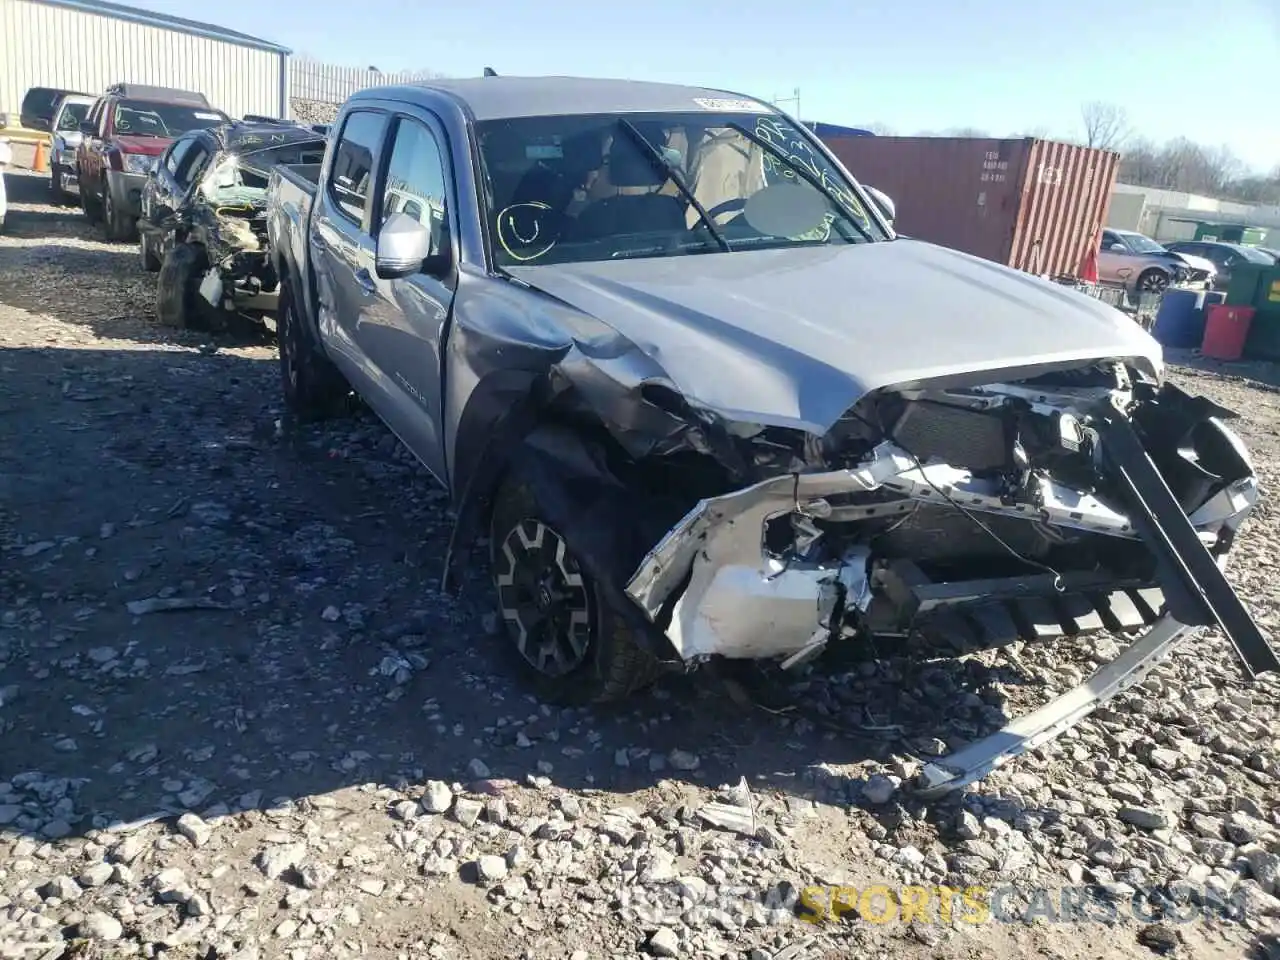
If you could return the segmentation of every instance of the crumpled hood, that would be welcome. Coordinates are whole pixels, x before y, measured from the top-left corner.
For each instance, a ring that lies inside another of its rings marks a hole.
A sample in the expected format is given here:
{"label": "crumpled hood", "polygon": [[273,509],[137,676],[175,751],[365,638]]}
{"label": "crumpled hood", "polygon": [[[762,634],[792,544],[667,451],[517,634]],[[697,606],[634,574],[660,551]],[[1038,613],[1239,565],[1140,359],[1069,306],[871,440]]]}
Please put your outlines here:
{"label": "crumpled hood", "polygon": [[1216,265],[1211,261],[1206,258],[1178,251],[1170,251],[1171,255],[1176,258],[1181,260],[1193,269],[1198,270],[1202,270],[1212,274],[1216,272]]}
{"label": "crumpled hood", "polygon": [[993,378],[1029,375],[1032,368],[1110,358],[1134,359],[1151,371],[1162,369],[1161,348],[1148,333],[1119,311],[1064,286],[955,251],[914,240],[506,268],[518,279],[607,323],[654,359],[687,398],[733,420],[797,427],[822,434],[863,395],[878,388],[971,374]]}

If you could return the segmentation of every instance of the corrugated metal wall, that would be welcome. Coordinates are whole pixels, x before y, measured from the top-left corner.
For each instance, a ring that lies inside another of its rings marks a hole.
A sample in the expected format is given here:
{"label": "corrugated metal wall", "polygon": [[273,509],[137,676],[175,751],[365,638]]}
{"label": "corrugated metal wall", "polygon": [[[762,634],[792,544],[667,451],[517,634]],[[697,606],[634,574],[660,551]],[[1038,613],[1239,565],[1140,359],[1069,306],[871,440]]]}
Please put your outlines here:
{"label": "corrugated metal wall", "polygon": [[412,71],[387,72],[342,66],[305,59],[293,58],[290,64],[290,94],[295,99],[339,104],[359,90],[370,87],[413,82],[431,78],[437,75],[427,71],[418,72]]}
{"label": "corrugated metal wall", "polygon": [[1021,197],[1008,264],[1017,268],[1051,276],[1076,274],[1088,250],[1094,245],[1104,224],[1119,161],[1119,153],[1052,141],[1023,141],[1029,144],[1022,176]]}
{"label": "corrugated metal wall", "polygon": [[1026,150],[1025,141],[955,138],[903,137],[822,138],[856,179],[886,192],[896,203],[896,227],[901,233],[1007,264],[1018,204],[1020,177]]}
{"label": "corrugated metal wall", "polygon": [[1047,141],[917,137],[846,137],[823,139],[854,177],[891,195],[897,208],[896,228],[902,233],[1036,273],[1071,274],[1077,272],[1087,247],[1104,222],[1118,161],[1118,154]]}
{"label": "corrugated metal wall", "polygon": [[0,0],[0,111],[17,113],[26,90],[34,85],[69,88],[97,94],[113,83],[127,81],[176,87],[203,92],[215,106],[234,116],[250,113],[280,114],[284,60],[281,54],[138,23],[22,0]]}

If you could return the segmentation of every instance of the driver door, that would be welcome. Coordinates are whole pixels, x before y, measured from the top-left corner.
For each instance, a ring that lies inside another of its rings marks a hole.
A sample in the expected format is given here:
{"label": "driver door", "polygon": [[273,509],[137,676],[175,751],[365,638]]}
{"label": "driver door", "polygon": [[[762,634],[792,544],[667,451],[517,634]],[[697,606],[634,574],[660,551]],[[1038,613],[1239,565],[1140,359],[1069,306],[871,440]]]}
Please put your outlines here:
{"label": "driver door", "polygon": [[[446,275],[432,275],[423,270],[402,279],[383,279],[376,275],[376,238],[372,248],[362,248],[356,253],[365,293],[354,335],[355,347],[378,382],[379,414],[442,483],[446,477],[440,425],[442,408],[442,350],[455,291],[456,276],[451,266]],[[437,238],[437,249],[448,249],[455,231],[449,222],[455,206],[444,131],[434,117],[399,114],[392,119],[384,151],[385,161],[370,225],[373,238],[391,216],[399,212],[418,221]]]}

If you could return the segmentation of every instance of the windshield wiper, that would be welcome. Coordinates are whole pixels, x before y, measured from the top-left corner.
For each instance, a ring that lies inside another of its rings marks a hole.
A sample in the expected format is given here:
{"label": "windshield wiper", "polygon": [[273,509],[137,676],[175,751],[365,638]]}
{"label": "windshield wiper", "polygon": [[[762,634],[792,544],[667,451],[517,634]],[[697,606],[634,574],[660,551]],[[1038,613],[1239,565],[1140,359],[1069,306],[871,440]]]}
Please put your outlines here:
{"label": "windshield wiper", "polygon": [[619,124],[673,182],[697,212],[710,233],[724,252],[732,252],[732,248],[712,220],[707,210],[697,199],[679,172],[663,155],[632,123],[624,118],[619,118]]}
{"label": "windshield wiper", "polygon": [[859,222],[847,205],[838,199],[820,178],[804,167],[794,162],[782,151],[744,126],[735,122],[730,122],[725,125],[734,130],[773,156],[821,193],[838,210],[845,212],[844,220],[852,225],[868,242],[876,242],[868,229]]}

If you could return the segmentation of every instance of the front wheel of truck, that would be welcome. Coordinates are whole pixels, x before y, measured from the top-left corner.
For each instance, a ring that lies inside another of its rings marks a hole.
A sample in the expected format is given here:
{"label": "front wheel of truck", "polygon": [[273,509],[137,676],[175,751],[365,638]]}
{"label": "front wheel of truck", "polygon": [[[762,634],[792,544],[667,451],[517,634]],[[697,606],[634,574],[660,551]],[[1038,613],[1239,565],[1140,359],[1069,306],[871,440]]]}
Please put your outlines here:
{"label": "front wheel of truck", "polygon": [[162,262],[156,286],[156,314],[159,323],[169,327],[192,330],[209,330],[214,310],[200,294],[199,289],[203,277],[209,266],[207,256],[202,248],[186,243],[178,243],[170,250]]}
{"label": "front wheel of truck", "polygon": [[631,628],[610,606],[573,554],[561,534],[545,520],[533,492],[524,484],[509,478],[498,489],[490,521],[490,559],[502,627],[517,666],[540,699],[565,706],[618,700],[653,682],[662,671],[657,660],[637,644]]}
{"label": "front wheel of truck", "polygon": [[345,379],[331,361],[312,346],[304,331],[287,282],[281,282],[277,309],[277,333],[282,389],[287,410],[297,422],[314,422],[340,414],[350,391]]}

